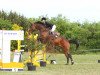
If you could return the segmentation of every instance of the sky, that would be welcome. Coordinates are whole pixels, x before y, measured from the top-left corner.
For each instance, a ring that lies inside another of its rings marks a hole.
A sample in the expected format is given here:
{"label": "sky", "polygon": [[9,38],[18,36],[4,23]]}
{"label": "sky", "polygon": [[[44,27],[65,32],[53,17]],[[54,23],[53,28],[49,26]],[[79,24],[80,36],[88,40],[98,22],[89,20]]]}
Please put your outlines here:
{"label": "sky", "polygon": [[46,16],[50,18],[51,17],[57,17],[58,14],[61,14],[71,21],[78,21],[80,22],[88,20],[88,21],[92,22],[96,21],[100,21],[100,0],[0,0],[0,10],[4,10],[4,11],[8,12],[12,10],[13,12],[17,12],[17,13],[25,16],[26,17],[31,18],[33,17],[38,18],[40,16]]}

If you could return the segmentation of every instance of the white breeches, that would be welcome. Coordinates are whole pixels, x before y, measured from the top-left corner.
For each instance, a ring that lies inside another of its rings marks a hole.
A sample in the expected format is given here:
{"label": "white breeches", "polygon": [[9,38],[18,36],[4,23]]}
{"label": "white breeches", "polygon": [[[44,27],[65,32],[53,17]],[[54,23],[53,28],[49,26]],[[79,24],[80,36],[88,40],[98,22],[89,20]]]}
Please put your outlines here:
{"label": "white breeches", "polygon": [[56,24],[55,26],[54,24],[51,30],[51,32],[54,32],[56,28]]}

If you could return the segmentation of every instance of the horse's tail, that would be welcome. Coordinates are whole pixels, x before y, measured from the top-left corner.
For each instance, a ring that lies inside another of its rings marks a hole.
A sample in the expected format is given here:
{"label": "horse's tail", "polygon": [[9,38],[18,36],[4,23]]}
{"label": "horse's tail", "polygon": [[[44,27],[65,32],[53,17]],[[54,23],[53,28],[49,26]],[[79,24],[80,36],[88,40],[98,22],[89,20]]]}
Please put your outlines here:
{"label": "horse's tail", "polygon": [[76,45],[76,49],[74,50],[77,50],[79,48],[80,44],[79,40],[71,39],[70,38],[69,43],[77,44]]}

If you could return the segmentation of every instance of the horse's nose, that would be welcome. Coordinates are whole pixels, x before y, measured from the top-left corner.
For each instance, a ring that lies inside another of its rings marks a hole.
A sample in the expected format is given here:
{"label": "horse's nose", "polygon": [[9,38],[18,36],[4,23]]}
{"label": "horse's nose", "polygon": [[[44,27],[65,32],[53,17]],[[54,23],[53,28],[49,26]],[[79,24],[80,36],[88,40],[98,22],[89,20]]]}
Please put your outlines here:
{"label": "horse's nose", "polygon": [[28,38],[27,38],[28,40],[30,39]]}
{"label": "horse's nose", "polygon": [[29,37],[26,39],[29,40],[31,38]]}

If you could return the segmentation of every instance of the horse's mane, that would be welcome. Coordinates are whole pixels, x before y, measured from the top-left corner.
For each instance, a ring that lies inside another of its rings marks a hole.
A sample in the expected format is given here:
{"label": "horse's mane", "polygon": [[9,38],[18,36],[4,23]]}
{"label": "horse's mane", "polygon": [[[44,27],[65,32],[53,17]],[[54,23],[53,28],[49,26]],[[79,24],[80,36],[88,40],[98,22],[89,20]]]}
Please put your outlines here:
{"label": "horse's mane", "polygon": [[45,28],[45,29],[49,29],[47,28],[46,28],[45,24],[43,22],[39,21],[38,21],[33,24],[35,24],[39,26],[41,26]]}

